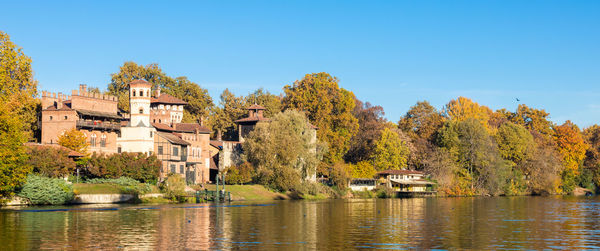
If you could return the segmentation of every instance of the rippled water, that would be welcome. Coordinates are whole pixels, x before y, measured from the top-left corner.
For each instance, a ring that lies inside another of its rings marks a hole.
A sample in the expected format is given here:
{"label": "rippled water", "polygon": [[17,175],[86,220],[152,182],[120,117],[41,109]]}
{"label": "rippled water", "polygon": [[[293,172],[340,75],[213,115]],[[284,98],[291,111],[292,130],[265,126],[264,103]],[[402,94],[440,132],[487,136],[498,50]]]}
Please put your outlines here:
{"label": "rippled water", "polygon": [[495,198],[425,198],[403,199],[366,199],[314,201],[277,201],[264,204],[236,203],[219,205],[211,204],[164,205],[157,206],[137,205],[70,207],[43,207],[0,210],[0,242],[3,249],[87,249],[91,248],[108,249],[122,248],[137,249],[262,249],[351,249],[374,248],[397,249],[425,248],[452,249],[458,248],[473,249],[600,249],[600,198],[548,197],[499,197]]}

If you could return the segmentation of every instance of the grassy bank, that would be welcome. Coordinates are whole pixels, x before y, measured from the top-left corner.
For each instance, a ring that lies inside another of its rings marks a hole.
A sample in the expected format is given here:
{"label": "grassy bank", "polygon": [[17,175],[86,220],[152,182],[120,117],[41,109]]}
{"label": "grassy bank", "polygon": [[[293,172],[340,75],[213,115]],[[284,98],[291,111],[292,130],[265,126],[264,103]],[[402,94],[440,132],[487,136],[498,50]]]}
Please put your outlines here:
{"label": "grassy bank", "polygon": [[[261,185],[226,185],[226,191],[231,192],[232,200],[280,200],[291,199],[288,195],[270,190]],[[213,184],[209,184],[204,187],[209,190],[215,190],[217,186]]]}

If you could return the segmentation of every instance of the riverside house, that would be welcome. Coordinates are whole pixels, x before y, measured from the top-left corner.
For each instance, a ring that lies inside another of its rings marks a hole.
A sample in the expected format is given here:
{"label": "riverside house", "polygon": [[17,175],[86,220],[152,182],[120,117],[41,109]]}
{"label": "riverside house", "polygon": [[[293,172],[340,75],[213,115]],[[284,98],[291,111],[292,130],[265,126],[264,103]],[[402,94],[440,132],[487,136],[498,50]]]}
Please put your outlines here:
{"label": "riverside house", "polygon": [[424,173],[419,171],[411,170],[384,170],[376,174],[380,184],[382,184],[396,191],[401,192],[421,192],[430,191],[434,183],[424,179]]}

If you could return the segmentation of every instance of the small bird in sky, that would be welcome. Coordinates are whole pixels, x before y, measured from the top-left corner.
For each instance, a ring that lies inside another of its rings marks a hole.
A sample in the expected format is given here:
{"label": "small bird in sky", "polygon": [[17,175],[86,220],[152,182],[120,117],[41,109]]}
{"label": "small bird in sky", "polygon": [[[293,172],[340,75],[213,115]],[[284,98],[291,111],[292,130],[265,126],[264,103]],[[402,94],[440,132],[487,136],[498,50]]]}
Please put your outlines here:
{"label": "small bird in sky", "polygon": [[516,98],[516,101],[519,102],[521,100],[518,98]]}

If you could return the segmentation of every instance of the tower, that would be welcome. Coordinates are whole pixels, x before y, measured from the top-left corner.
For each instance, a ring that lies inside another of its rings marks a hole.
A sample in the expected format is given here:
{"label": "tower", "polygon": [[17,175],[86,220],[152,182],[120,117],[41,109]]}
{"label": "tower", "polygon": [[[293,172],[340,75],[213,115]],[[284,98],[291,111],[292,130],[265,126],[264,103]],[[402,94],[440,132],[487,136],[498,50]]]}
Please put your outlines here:
{"label": "tower", "polygon": [[150,113],[151,93],[151,89],[152,85],[148,82],[144,80],[135,80],[130,83],[130,116],[130,126],[135,127],[150,127]]}

